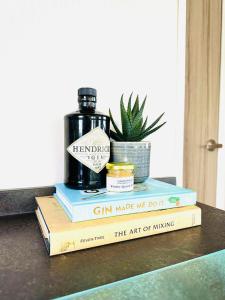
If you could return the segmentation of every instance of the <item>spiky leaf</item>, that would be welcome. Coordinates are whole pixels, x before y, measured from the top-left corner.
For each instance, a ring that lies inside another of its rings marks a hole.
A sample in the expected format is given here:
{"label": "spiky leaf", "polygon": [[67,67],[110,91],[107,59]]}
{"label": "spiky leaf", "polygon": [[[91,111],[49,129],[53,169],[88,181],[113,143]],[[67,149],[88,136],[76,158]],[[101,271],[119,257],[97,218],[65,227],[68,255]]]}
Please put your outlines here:
{"label": "spiky leaf", "polygon": [[149,127],[145,129],[145,133],[146,132],[152,129],[160,120],[164,114],[163,112]]}
{"label": "spiky leaf", "polygon": [[112,116],[111,111],[109,108],[109,115],[113,126],[117,134],[120,138],[123,138],[123,135],[117,126]]}
{"label": "spiky leaf", "polygon": [[127,112],[130,122],[132,122],[132,114],[131,103],[133,92],[132,92],[129,98],[127,110]]}
{"label": "spiky leaf", "polygon": [[151,130],[141,134],[137,137],[135,138],[137,139],[133,139],[133,141],[137,140],[138,141],[144,140],[143,139],[159,129],[164,125],[167,123],[165,122],[156,127]]}
{"label": "spiky leaf", "polygon": [[139,110],[139,96],[137,95],[134,106],[133,105],[132,112],[132,117],[134,118],[138,112]]}
{"label": "spiky leaf", "polygon": [[147,97],[148,96],[146,96],[141,106],[139,111],[138,111],[136,115],[133,119],[132,123],[132,127],[134,131],[139,128],[139,130],[142,126],[143,120],[142,114],[143,116],[143,112],[145,105]]}
{"label": "spiky leaf", "polygon": [[131,131],[131,124],[126,110],[124,104],[123,99],[123,95],[122,95],[120,103],[121,116],[121,120],[123,133],[125,137],[129,136],[129,135]]}
{"label": "spiky leaf", "polygon": [[141,129],[141,131],[144,131],[146,127],[148,118],[147,116],[146,118],[143,125]]}
{"label": "spiky leaf", "polygon": [[115,140],[116,141],[123,141],[123,137],[122,139],[118,134],[111,130],[110,129],[110,134],[111,138]]}
{"label": "spiky leaf", "polygon": [[163,122],[162,124],[158,125],[158,126],[153,128],[152,130],[148,131],[147,135],[149,135],[158,130],[164,125],[168,122]]}

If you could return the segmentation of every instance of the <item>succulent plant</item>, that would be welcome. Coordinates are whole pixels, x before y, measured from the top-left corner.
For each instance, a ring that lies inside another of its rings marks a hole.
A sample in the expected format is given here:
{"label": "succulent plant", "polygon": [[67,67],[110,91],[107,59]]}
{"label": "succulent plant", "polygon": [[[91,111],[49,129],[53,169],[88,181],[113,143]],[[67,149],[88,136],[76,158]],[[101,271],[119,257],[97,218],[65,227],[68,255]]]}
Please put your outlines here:
{"label": "succulent plant", "polygon": [[110,118],[115,131],[110,131],[112,139],[116,141],[140,141],[154,132],[161,128],[166,122],[164,122],[159,125],[157,125],[160,120],[164,114],[163,112],[151,125],[147,126],[148,118],[147,116],[144,122],[143,113],[147,97],[147,95],[144,99],[140,106],[139,103],[139,96],[137,95],[134,105],[132,107],[132,98],[133,92],[129,98],[128,102],[127,109],[126,109],[124,104],[123,95],[121,96],[120,105],[121,120],[122,128],[122,132],[118,127],[115,122],[112,116],[111,109],[109,112]]}

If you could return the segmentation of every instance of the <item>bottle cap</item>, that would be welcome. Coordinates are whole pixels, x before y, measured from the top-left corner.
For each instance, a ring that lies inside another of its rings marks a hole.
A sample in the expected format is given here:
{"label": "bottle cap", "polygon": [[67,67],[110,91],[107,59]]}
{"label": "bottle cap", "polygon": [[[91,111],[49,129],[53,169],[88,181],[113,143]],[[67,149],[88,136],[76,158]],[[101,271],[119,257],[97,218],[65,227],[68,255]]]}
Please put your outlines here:
{"label": "bottle cap", "polygon": [[96,89],[87,87],[85,88],[79,88],[78,91],[78,96],[91,96],[95,97],[97,96],[97,92]]}
{"label": "bottle cap", "polygon": [[106,165],[106,169],[111,170],[133,170],[134,168],[134,164],[126,162],[110,162],[112,163],[107,163]]}

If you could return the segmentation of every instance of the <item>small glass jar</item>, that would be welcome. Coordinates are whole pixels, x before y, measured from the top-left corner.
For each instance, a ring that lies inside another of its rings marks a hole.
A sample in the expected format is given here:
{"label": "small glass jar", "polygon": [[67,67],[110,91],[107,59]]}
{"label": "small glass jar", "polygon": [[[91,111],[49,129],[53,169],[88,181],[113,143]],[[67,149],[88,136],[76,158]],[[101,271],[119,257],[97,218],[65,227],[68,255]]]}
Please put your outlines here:
{"label": "small glass jar", "polygon": [[113,163],[108,163],[106,164],[107,174],[106,182],[107,186],[107,190],[110,192],[125,192],[132,191],[134,186],[134,165],[130,163],[122,162],[111,162]]}

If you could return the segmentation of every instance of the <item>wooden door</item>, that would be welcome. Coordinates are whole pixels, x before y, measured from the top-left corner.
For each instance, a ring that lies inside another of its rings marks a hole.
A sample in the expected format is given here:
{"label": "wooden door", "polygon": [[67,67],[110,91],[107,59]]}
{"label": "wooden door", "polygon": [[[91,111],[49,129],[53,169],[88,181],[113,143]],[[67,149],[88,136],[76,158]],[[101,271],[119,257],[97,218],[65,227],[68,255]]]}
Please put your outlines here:
{"label": "wooden door", "polygon": [[186,73],[185,96],[185,119],[184,142],[184,186],[192,188],[198,192],[198,200],[215,207],[216,201],[217,162],[217,158],[218,148],[213,151],[208,151],[205,146],[208,140],[212,139],[217,142],[218,138],[219,110],[220,77],[221,51],[221,35],[222,13],[222,0],[187,0],[186,37]]}

